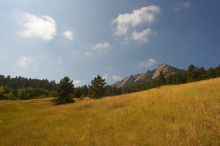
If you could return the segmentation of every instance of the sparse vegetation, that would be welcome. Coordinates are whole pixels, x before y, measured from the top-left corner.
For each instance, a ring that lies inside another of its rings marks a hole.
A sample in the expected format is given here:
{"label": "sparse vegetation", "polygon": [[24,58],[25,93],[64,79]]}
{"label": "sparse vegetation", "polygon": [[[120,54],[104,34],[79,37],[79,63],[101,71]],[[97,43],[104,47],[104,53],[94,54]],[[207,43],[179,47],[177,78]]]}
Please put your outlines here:
{"label": "sparse vegetation", "polygon": [[91,99],[86,99],[78,101],[74,103],[60,106],[53,106],[49,99],[39,99],[24,101],[0,101],[0,145],[5,146],[17,145],[22,146],[38,145],[39,146],[62,145],[72,145],[89,146],[93,145],[100,146],[133,146],[156,145],[171,145],[175,146],[208,145],[219,146],[220,144],[220,89],[220,78],[180,85],[164,86],[146,91],[118,96],[110,97],[97,100]]}

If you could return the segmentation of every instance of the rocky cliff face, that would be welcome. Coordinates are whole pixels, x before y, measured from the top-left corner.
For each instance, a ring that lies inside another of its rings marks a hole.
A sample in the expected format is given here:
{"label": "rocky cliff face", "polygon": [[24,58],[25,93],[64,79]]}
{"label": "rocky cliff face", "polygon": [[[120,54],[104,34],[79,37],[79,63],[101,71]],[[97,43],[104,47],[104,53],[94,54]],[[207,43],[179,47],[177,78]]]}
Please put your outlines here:
{"label": "rocky cliff face", "polygon": [[179,69],[176,68],[166,64],[160,64],[155,70],[149,71],[146,72],[142,74],[132,75],[123,79],[124,80],[119,81],[112,85],[118,88],[124,87],[130,84],[145,80],[147,81],[151,81],[150,80],[158,78],[161,72],[167,76],[178,71]]}
{"label": "rocky cliff face", "polygon": [[152,79],[155,79],[159,77],[161,72],[164,74],[166,75],[164,76],[167,76],[173,73],[174,73],[180,69],[178,69],[176,68],[166,64],[160,64],[156,69],[153,74]]}

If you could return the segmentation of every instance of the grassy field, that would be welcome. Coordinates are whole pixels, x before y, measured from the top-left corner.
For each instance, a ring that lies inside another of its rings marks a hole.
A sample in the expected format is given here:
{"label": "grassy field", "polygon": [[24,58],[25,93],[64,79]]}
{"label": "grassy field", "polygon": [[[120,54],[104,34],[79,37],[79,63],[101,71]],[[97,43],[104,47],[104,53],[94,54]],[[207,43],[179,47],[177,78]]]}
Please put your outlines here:
{"label": "grassy field", "polygon": [[49,99],[45,99],[25,101],[4,101],[0,102],[0,146],[78,146],[147,146],[152,145],[158,146],[162,145],[175,146],[188,146],[207,145],[220,146],[220,78],[199,82],[182,85],[172,86],[166,86],[142,92],[137,93],[105,98],[99,100],[85,99],[72,104],[57,106],[53,106]]}

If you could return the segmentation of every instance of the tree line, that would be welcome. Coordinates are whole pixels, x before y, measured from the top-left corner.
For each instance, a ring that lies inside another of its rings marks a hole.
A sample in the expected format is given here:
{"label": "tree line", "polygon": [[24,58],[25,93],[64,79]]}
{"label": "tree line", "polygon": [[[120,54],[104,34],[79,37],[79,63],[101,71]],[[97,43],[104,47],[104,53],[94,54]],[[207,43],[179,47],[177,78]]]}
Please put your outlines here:
{"label": "tree line", "polygon": [[[65,91],[65,87],[70,87],[73,89],[74,87],[68,77],[65,78],[58,84],[58,88],[57,93],[61,92],[62,94],[60,94],[55,98],[57,103],[65,103],[71,101],[72,97],[76,97],[78,98],[82,97],[89,96],[93,98],[100,98],[104,96],[111,96],[140,91],[149,89],[157,87],[164,85],[170,85],[187,83],[202,80],[218,77],[220,77],[220,64],[219,66],[214,68],[210,68],[207,70],[203,67],[196,67],[193,65],[189,65],[187,69],[188,70],[180,70],[176,72],[169,75],[165,74],[162,71],[159,76],[159,77],[150,81],[146,80],[144,80],[134,83],[122,88],[117,88],[113,86],[107,85],[106,84],[105,79],[104,79],[100,76],[99,75],[92,80],[90,86],[84,86],[76,88],[73,90],[67,90],[71,92],[64,92]],[[62,99],[62,102],[59,102],[59,99]],[[70,95],[74,93],[76,93],[72,96]],[[66,93],[66,95],[65,95],[62,93]],[[65,98],[67,99],[69,100],[65,100]],[[68,86],[66,85],[69,84]],[[71,96],[66,96],[69,95]]]}
{"label": "tree line", "polygon": [[54,81],[49,81],[46,79],[41,80],[39,79],[35,79],[20,77],[21,76],[13,78],[9,76],[0,75],[0,85],[1,85],[7,88],[12,89],[30,88],[39,88],[49,90],[49,91],[57,89],[56,88],[56,82]]}
{"label": "tree line", "polygon": [[52,101],[56,103],[57,104],[63,104],[75,101],[73,99],[73,98],[77,98],[86,97],[88,96],[92,98],[100,98],[104,96],[106,96],[106,84],[105,79],[103,79],[99,74],[97,77],[93,77],[95,78],[91,81],[91,85],[87,86],[87,85],[80,87],[74,88],[73,81],[68,78],[70,77],[64,77],[57,86],[56,95],[54,99]]}
{"label": "tree line", "polygon": [[42,97],[47,97],[51,96],[56,97],[52,100],[58,104],[73,102],[73,98],[91,97],[92,98],[100,98],[104,96],[111,96],[123,94],[128,93],[136,92],[153,88],[158,87],[162,85],[170,85],[179,84],[197,81],[211,78],[220,77],[220,65],[216,67],[207,69],[203,67],[196,67],[190,64],[187,70],[180,70],[176,72],[169,75],[165,74],[162,71],[159,76],[159,77],[150,81],[144,80],[128,85],[122,88],[117,88],[113,86],[106,84],[105,80],[99,75],[92,80],[90,85],[86,85],[79,87],[74,87],[73,81],[68,77],[64,77],[58,84],[54,81],[31,79],[20,77],[11,78],[10,76],[5,77],[1,75],[0,78],[0,99],[23,99],[23,100]]}
{"label": "tree line", "polygon": [[21,99],[23,100],[36,98],[48,96],[53,95],[55,90],[56,90],[56,86],[57,86],[55,81],[49,81],[46,79],[41,80],[39,79],[34,79],[21,77],[17,77],[13,78],[9,76],[6,76],[0,75],[0,100],[5,99]]}

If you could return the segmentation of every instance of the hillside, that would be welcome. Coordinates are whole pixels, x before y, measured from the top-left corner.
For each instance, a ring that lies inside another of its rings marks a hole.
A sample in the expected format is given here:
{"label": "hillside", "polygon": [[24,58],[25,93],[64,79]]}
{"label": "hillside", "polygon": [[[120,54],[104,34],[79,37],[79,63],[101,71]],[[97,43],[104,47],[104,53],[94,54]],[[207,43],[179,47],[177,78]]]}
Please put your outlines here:
{"label": "hillside", "polygon": [[104,98],[99,100],[85,99],[72,104],[57,106],[53,106],[49,99],[45,99],[24,101],[0,101],[0,146],[10,146],[14,145],[21,146],[31,146],[29,145],[46,146],[55,145],[70,146],[74,145],[81,146],[88,146],[92,145],[99,146],[136,146],[159,145],[176,145],[180,146],[197,145],[220,145],[220,78],[192,83],[181,85],[169,86],[165,86],[142,92],[112,97]]}
{"label": "hillside", "polygon": [[167,76],[180,70],[176,68],[171,66],[172,65],[164,64],[165,63],[161,64],[155,69],[151,71],[147,71],[147,72],[141,74],[131,75],[127,77],[126,77],[122,80],[117,82],[114,84],[112,85],[118,88],[125,87],[130,84],[132,84],[136,83],[140,81],[149,81],[153,79],[155,79],[159,76],[161,72],[165,74],[165,76]]}

